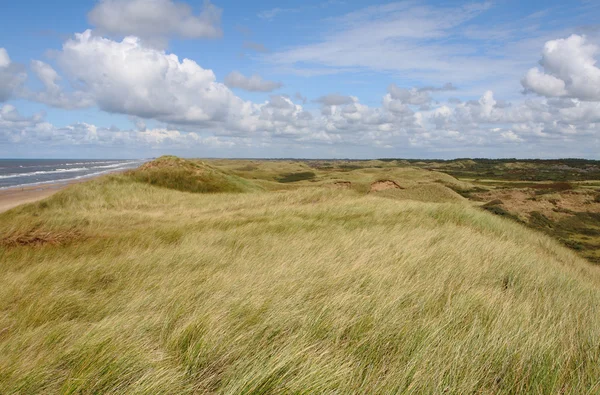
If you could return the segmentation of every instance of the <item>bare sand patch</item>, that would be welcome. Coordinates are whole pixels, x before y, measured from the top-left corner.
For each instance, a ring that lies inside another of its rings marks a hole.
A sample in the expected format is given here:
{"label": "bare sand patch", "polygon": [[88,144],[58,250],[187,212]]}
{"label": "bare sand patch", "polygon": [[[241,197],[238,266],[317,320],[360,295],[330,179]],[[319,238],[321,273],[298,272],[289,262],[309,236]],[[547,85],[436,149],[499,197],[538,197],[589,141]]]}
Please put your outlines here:
{"label": "bare sand patch", "polygon": [[371,184],[370,192],[376,192],[385,190],[396,189],[404,189],[398,184],[394,181],[390,180],[381,180],[375,182]]}

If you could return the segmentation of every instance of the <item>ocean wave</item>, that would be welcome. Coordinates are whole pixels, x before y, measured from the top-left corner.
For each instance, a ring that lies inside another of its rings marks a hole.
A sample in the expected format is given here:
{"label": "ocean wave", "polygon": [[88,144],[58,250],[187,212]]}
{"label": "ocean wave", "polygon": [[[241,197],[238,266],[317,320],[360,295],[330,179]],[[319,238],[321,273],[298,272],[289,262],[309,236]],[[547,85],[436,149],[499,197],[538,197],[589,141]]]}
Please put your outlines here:
{"label": "ocean wave", "polygon": [[[29,172],[17,173],[10,174],[0,175],[0,179],[8,179],[12,178],[36,176],[41,175],[56,174],[72,172],[80,172],[92,170],[97,169],[113,169],[126,168],[130,166],[142,163],[144,161],[137,161],[117,162],[117,163],[105,161],[97,162],[88,162],[90,163],[77,162],[79,165],[84,164],[104,164],[99,166],[81,167],[71,167],[61,168],[50,170],[41,170]],[[107,165],[106,163],[111,163]],[[65,164],[60,165],[64,166]],[[42,167],[38,166],[37,168]]]}
{"label": "ocean wave", "polygon": [[137,162],[133,160],[125,161],[111,160],[109,161],[100,161],[80,162],[74,162],[67,164],[70,165],[89,165],[108,164],[124,164],[128,163]]}
{"label": "ocean wave", "polygon": [[93,165],[118,164],[126,164],[139,162],[139,160],[109,160],[97,161],[89,160],[91,161],[73,162],[44,163],[32,165],[15,165],[7,167],[8,166],[0,166],[0,169],[5,169],[18,168],[22,169],[39,168],[49,168],[77,166],[83,166],[81,165],[89,166]]}
{"label": "ocean wave", "polygon": [[95,166],[91,167],[92,169],[111,168],[123,167],[124,166],[133,164],[135,163],[129,162],[125,163],[120,163],[108,165],[100,166]]}
{"label": "ocean wave", "polygon": [[14,178],[21,177],[35,176],[37,175],[52,174],[72,172],[79,172],[89,170],[86,166],[82,168],[59,169],[48,171],[38,171],[26,173],[21,173],[4,175],[0,175],[0,179]]}
{"label": "ocean wave", "polygon": [[0,190],[15,188],[33,186],[47,184],[60,184],[83,179],[102,175],[121,170],[125,170],[130,167],[124,167],[120,168],[114,168],[100,171],[86,174],[74,177],[63,179],[57,179],[53,180],[36,182],[26,183],[1,187],[0,186]]}

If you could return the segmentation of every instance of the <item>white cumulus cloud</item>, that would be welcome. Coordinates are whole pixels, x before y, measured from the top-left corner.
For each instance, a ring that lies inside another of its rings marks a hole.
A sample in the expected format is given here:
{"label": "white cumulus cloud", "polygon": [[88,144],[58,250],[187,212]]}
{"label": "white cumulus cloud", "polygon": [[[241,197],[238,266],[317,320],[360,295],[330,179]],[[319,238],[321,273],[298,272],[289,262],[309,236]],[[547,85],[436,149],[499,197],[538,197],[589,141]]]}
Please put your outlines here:
{"label": "white cumulus cloud", "polygon": [[27,77],[24,67],[11,61],[8,53],[5,48],[0,47],[0,102],[3,102],[13,97],[22,87]]}
{"label": "white cumulus cloud", "polygon": [[392,98],[392,99],[397,100],[402,104],[419,105],[428,105],[432,100],[429,93],[430,90],[421,90],[414,88],[411,89],[401,88],[394,84],[390,84],[388,91]]}
{"label": "white cumulus cloud", "polygon": [[11,62],[9,55],[5,48],[1,48],[0,46],[0,68],[5,68],[9,66]]}
{"label": "white cumulus cloud", "polygon": [[53,67],[46,63],[38,60],[32,60],[30,68],[42,83],[44,87],[43,91],[34,92],[27,89],[23,89],[22,96],[25,98],[55,107],[66,109],[70,109],[90,107],[94,105],[94,101],[88,92],[79,91],[65,92],[59,84],[61,79],[60,75],[56,71]]}
{"label": "white cumulus cloud", "polygon": [[168,38],[172,36],[187,38],[214,38],[222,36],[221,24],[221,10],[206,0],[205,0],[201,14],[195,15],[189,5],[169,0],[101,0],[88,15],[89,21],[99,29],[101,33],[113,36],[123,36],[134,35],[156,46],[164,47]]}
{"label": "white cumulus cloud", "polygon": [[216,82],[216,77],[212,70],[202,68],[195,62],[189,59],[180,60],[176,55],[142,45],[138,38],[128,37],[119,42],[96,36],[88,30],[67,41],[58,55],[58,62],[71,80],[79,83],[84,91],[91,94],[97,104],[102,110],[148,118],[153,118],[167,122],[194,122],[198,123],[224,120],[230,111],[241,111],[244,103],[223,84]]}
{"label": "white cumulus cloud", "polygon": [[559,97],[566,96],[586,101],[600,101],[600,70],[597,66],[595,57],[598,53],[598,47],[586,41],[586,36],[572,35],[568,38],[548,41],[544,47],[540,64],[543,70],[535,68],[529,70],[522,82],[525,89],[547,97]]}
{"label": "white cumulus cloud", "polygon": [[271,92],[282,87],[283,83],[273,81],[265,80],[258,75],[254,75],[247,77],[237,71],[233,71],[225,77],[224,81],[227,86],[231,88],[237,88],[253,92]]}
{"label": "white cumulus cloud", "polygon": [[349,96],[337,94],[331,94],[322,96],[315,100],[325,106],[338,106],[346,104],[350,104],[354,102],[353,98]]}

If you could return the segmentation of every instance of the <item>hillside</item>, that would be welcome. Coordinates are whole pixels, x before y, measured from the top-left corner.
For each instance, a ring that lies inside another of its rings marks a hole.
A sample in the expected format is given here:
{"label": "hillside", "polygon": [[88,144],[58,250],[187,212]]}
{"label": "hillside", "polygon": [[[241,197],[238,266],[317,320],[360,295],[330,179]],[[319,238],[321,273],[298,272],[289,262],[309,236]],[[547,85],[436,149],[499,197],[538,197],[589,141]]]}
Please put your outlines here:
{"label": "hillside", "polygon": [[467,190],[473,186],[441,173],[378,161],[363,165],[254,161],[189,161],[167,156],[128,174],[112,175],[70,187],[45,200],[0,214],[0,388],[0,393],[401,393],[594,393],[600,376],[600,270],[544,234],[475,207],[453,190]]}
{"label": "hillside", "polygon": [[511,218],[527,226],[550,235],[594,264],[600,264],[600,161],[573,159],[541,160],[490,159],[436,161],[420,166],[427,169],[441,171],[461,179],[464,184],[471,184],[470,188],[450,186],[462,195],[490,212]]}
{"label": "hillside", "polygon": [[187,192],[199,193],[244,192],[259,189],[257,186],[239,177],[227,173],[211,166],[204,162],[189,160],[171,156],[163,156],[153,161],[148,162],[136,169],[128,172],[127,176],[139,182],[142,182],[161,187]]}

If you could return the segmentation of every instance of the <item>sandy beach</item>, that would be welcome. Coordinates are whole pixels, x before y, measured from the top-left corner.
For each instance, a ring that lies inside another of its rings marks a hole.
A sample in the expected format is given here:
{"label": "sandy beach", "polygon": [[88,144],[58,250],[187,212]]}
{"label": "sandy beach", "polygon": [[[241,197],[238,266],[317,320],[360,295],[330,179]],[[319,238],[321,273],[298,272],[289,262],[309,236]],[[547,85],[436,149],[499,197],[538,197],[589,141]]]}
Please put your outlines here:
{"label": "sandy beach", "polygon": [[0,190],[0,213],[9,210],[22,204],[29,203],[43,199],[67,187],[70,183],[61,182],[63,183],[56,183],[23,187],[8,188],[6,189]]}
{"label": "sandy beach", "polygon": [[[106,174],[99,175],[76,180],[62,181],[58,181],[54,183],[50,183],[27,186],[2,189],[0,189],[0,213],[7,211],[20,205],[41,200],[48,197],[61,190],[66,188],[70,185],[89,181],[99,177],[105,176]],[[121,173],[121,171],[111,172],[111,174]]]}

